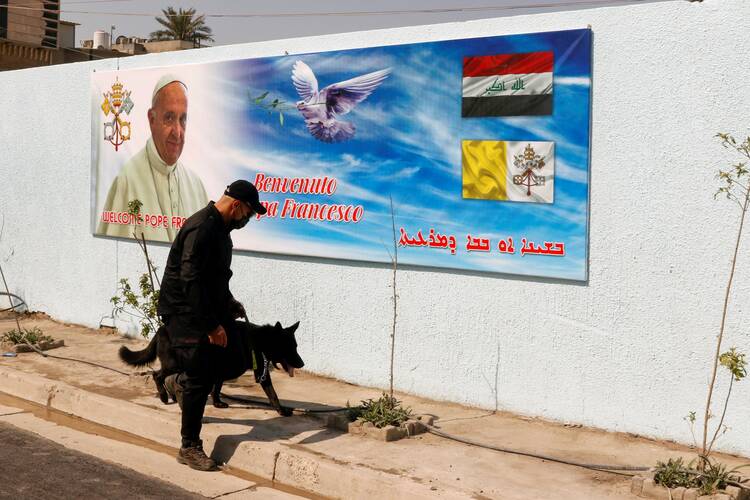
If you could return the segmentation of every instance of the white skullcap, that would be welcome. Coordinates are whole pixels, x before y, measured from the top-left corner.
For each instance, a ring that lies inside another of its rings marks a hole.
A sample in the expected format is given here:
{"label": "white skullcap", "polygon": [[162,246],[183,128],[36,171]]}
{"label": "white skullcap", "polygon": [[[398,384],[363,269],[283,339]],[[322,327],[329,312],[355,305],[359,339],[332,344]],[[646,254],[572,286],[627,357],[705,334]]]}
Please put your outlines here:
{"label": "white skullcap", "polygon": [[187,86],[178,77],[173,74],[165,74],[158,80],[154,88],[152,95],[152,108],[154,104],[156,97],[160,90],[171,83],[177,82],[181,84],[187,93]]}

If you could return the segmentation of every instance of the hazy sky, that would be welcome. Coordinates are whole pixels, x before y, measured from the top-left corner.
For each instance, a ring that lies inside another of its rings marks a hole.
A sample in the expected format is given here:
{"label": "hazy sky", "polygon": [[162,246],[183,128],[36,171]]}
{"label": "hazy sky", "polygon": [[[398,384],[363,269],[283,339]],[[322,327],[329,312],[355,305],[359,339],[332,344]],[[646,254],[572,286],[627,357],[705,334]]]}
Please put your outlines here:
{"label": "hazy sky", "polygon": [[[221,15],[254,14],[259,17],[207,17],[207,23],[213,30],[217,45],[384,28],[448,22],[523,14],[532,12],[588,8],[604,5],[639,3],[648,3],[659,0],[414,0],[407,2],[400,0],[382,0],[375,2],[356,2],[337,0],[277,0],[270,2],[254,2],[235,0],[154,1],[150,0],[61,0],[61,19],[79,23],[76,33],[76,45],[80,47],[80,40],[93,39],[93,32],[99,29],[110,32],[110,26],[115,25],[114,36],[124,35],[146,37],[160,26],[153,18],[168,6],[187,8],[194,7],[200,13]],[[433,12],[372,14],[376,11],[440,9],[452,9],[463,8],[462,12]],[[332,12],[364,12],[369,14],[337,15],[325,14]],[[266,17],[270,14],[297,14],[302,13],[316,15]]]}

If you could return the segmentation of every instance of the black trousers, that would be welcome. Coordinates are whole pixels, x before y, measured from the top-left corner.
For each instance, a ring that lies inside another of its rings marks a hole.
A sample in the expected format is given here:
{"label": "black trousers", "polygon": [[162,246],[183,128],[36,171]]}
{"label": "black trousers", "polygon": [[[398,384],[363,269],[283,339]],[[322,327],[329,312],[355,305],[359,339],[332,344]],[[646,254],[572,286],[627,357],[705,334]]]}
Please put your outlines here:
{"label": "black trousers", "polygon": [[[209,344],[207,338],[198,343],[173,345],[172,349],[180,370],[176,381],[183,387],[181,425],[182,447],[194,446],[200,442],[200,434],[202,427],[202,420],[208,396],[219,376],[219,371],[224,348]],[[187,319],[173,316],[167,320],[166,328],[171,339],[178,338],[180,329],[191,327],[186,324]]]}

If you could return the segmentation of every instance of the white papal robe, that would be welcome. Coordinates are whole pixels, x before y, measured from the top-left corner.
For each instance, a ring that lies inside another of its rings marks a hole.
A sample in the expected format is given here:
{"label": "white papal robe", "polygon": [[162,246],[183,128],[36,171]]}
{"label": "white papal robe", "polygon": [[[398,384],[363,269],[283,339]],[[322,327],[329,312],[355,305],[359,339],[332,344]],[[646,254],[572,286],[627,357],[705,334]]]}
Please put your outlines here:
{"label": "white papal robe", "polygon": [[[173,217],[188,217],[208,204],[208,199],[203,185],[199,177],[179,162],[169,166],[161,159],[151,137],[145,147],[124,164],[119,174],[110,187],[100,218],[97,234],[121,237],[132,237],[135,228],[140,236],[141,228],[146,239],[157,241],[172,242],[179,229],[172,226]],[[104,212],[128,212],[128,203],[136,199],[142,203],[140,214],[163,215],[168,219],[167,227],[152,227],[148,225],[132,225],[103,222],[101,217]]]}

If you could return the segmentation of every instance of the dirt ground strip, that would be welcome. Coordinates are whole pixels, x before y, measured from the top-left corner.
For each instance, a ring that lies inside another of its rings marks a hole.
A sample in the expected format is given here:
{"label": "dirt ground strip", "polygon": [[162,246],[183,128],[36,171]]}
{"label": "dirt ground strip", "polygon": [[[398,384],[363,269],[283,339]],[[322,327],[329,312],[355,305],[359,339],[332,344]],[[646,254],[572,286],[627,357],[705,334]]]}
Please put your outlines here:
{"label": "dirt ground strip", "polygon": [[[632,498],[629,476],[590,470],[547,461],[474,447],[426,434],[390,443],[381,442],[324,428],[324,419],[303,415],[284,418],[269,410],[233,404],[229,409],[206,408],[205,426],[218,426],[229,440],[274,442],[326,457],[342,467],[357,466],[399,475],[428,486],[436,492],[459,490],[475,498],[533,499],[544,498],[570,499],[593,498],[601,499]],[[434,415],[440,430],[479,442],[582,462],[629,465],[653,465],[656,461],[678,456],[692,458],[695,452],[684,446],[630,435],[566,425],[500,412],[494,413],[449,403],[434,401],[399,393],[397,397],[417,413]],[[148,374],[127,376],[81,363],[45,358],[33,352],[13,358],[0,358],[0,366],[57,380],[90,392],[127,401],[162,412],[178,421],[179,409],[174,405],[163,405],[155,396],[155,388]],[[24,328],[36,326],[56,339],[64,339],[65,346],[48,353],[100,363],[127,372],[136,373],[117,359],[117,349],[124,344],[136,350],[145,346],[146,341],[125,338],[114,332],[58,323],[35,313],[21,319]],[[274,372],[274,384],[284,404],[298,408],[338,407],[380,395],[378,389],[362,387],[300,371],[293,379],[280,372]],[[263,398],[263,393],[250,376],[244,376],[236,382],[224,384],[224,393]],[[15,321],[7,313],[0,316],[0,333],[15,328]],[[725,455],[715,456],[730,465],[746,463],[749,459]],[[231,460],[231,450],[225,458]]]}

